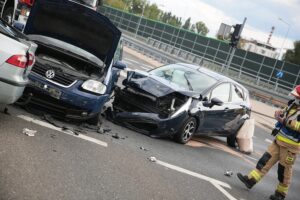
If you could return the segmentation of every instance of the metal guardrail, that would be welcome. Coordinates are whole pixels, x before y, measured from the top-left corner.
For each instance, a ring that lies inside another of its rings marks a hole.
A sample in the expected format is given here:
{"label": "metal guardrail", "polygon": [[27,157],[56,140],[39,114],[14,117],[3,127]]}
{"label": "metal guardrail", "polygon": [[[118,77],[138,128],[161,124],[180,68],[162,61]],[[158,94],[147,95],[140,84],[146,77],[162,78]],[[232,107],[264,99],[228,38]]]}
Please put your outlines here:
{"label": "metal guardrail", "polygon": [[[225,70],[225,65],[221,63],[204,58],[199,57],[190,53],[186,54],[180,53],[180,54],[176,51],[172,51],[177,53],[175,55],[169,50],[164,49],[164,51],[158,47],[162,45],[152,46],[154,45],[149,46],[145,40],[144,41],[131,37],[127,34],[123,34],[124,41],[124,45],[150,57],[164,64],[170,64],[174,63],[183,62],[197,65],[205,67],[217,72],[225,75],[239,82],[248,88],[252,96],[256,97],[264,102],[272,104],[281,107],[287,103],[285,102],[289,99],[287,95],[290,92],[286,89],[284,93],[276,92],[274,91],[271,85],[267,83],[264,79],[256,77],[253,74],[245,72],[232,68]],[[264,85],[264,87],[261,86]]]}

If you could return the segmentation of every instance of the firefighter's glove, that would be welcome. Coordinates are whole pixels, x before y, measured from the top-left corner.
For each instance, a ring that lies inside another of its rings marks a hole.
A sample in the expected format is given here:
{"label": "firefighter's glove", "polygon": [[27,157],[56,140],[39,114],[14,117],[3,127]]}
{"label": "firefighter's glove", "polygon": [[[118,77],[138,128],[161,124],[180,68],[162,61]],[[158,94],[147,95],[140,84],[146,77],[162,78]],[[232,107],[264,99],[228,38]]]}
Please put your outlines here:
{"label": "firefighter's glove", "polygon": [[274,116],[277,121],[282,124],[283,124],[285,120],[284,115],[282,111],[275,111],[275,112]]}

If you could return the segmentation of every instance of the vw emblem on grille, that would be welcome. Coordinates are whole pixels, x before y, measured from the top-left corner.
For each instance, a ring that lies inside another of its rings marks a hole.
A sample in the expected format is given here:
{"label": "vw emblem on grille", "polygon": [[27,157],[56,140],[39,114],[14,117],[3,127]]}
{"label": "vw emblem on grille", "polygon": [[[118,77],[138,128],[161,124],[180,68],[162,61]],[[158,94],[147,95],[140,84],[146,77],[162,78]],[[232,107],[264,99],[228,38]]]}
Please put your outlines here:
{"label": "vw emblem on grille", "polygon": [[53,79],[55,76],[55,71],[53,70],[47,70],[45,74],[45,76],[49,79]]}

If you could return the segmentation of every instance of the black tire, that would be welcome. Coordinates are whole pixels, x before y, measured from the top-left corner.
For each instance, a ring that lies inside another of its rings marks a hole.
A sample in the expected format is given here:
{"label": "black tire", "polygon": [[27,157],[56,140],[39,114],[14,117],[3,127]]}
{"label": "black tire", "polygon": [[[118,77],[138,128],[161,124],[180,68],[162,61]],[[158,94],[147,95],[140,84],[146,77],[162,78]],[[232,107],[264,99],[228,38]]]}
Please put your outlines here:
{"label": "black tire", "polygon": [[13,19],[13,15],[14,9],[13,7],[8,7],[4,9],[2,17],[4,20],[10,24],[12,24]]}
{"label": "black tire", "polygon": [[232,136],[228,136],[227,139],[227,144],[229,147],[236,148],[237,146],[236,139],[236,135],[230,135]]}
{"label": "black tire", "polygon": [[187,119],[179,131],[174,135],[174,139],[177,143],[184,144],[185,144],[191,139],[195,132],[197,128],[197,120],[193,117],[191,117]]}

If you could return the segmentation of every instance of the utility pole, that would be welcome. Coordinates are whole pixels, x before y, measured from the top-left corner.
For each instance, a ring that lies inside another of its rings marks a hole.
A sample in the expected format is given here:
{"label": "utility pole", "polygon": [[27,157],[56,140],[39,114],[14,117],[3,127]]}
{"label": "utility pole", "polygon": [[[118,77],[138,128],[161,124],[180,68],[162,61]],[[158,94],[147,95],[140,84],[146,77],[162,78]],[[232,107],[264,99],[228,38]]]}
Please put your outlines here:
{"label": "utility pole", "polygon": [[145,9],[148,2],[146,1],[144,5],[143,4],[142,12],[141,16],[140,16],[138,24],[136,30],[134,38],[135,37],[136,38],[138,33],[142,18],[143,18]]}
{"label": "utility pole", "polygon": [[231,43],[230,41],[231,49],[230,47],[231,53],[231,54],[227,63],[226,67],[226,71],[228,71],[231,64],[233,58],[235,54],[236,48],[240,39],[241,34],[246,23],[247,19],[248,18],[244,18],[243,24],[237,24],[234,26],[232,27],[234,27],[234,31],[231,37]]}

